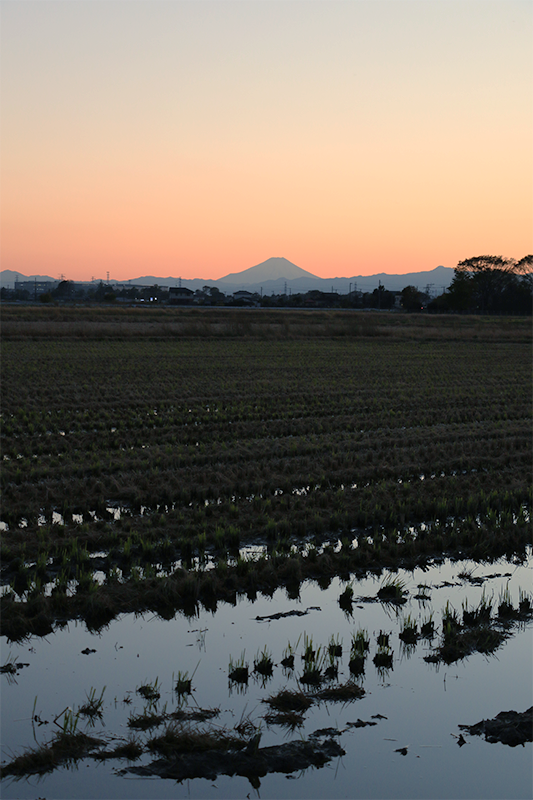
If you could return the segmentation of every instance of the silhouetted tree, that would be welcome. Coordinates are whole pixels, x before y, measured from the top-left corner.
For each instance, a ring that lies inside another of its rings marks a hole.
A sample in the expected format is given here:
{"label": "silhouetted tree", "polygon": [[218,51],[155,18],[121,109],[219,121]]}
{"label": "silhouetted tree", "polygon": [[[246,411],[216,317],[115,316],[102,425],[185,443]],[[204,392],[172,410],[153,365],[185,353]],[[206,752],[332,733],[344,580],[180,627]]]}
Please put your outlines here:
{"label": "silhouetted tree", "polygon": [[486,313],[491,310],[503,290],[512,261],[501,256],[489,256],[485,255],[470,258],[458,263],[456,270],[468,275],[472,282],[474,300],[477,304],[478,310],[482,313]]}
{"label": "silhouetted tree", "polygon": [[403,289],[401,293],[402,297],[402,307],[408,311],[421,311],[423,306],[424,298],[422,294],[416,287],[409,285]]}

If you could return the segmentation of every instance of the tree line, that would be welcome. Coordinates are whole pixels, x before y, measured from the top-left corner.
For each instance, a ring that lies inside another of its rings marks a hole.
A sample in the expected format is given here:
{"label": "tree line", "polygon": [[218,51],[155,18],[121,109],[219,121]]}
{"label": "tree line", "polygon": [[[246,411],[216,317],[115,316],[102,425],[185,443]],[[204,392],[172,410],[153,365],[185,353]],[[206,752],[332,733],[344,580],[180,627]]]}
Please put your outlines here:
{"label": "tree line", "polygon": [[429,310],[485,314],[531,315],[533,303],[533,255],[526,255],[520,261],[501,256],[483,255],[469,258],[459,262],[454,271],[454,277],[448,290],[440,297],[433,300],[428,306]]}
{"label": "tree line", "polygon": [[[411,312],[427,311],[435,313],[451,313],[531,315],[533,306],[533,255],[528,255],[519,260],[501,256],[483,255],[469,258],[458,263],[450,287],[442,294],[435,298],[413,286],[405,286],[401,292],[389,291],[381,284],[371,292],[354,291],[344,294],[311,290],[304,293],[263,295],[257,292],[238,297],[227,295],[214,286],[206,285],[191,294],[190,301],[199,306],[230,306],[306,308],[369,308],[381,310],[401,309]],[[103,282],[89,288],[64,279],[54,290],[39,295],[40,302],[86,302],[107,303],[122,302],[152,304],[170,302],[169,291],[159,286],[117,288]],[[26,301],[34,299],[29,292],[8,290],[3,287],[0,299]]]}

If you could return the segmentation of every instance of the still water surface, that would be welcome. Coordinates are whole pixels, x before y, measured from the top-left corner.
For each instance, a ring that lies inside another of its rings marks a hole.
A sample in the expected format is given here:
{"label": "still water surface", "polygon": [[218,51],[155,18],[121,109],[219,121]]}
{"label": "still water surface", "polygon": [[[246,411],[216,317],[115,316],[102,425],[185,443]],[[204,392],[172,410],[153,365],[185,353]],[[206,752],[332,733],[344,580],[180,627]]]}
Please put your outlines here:
{"label": "still water surface", "polygon": [[[2,675],[2,757],[4,762],[34,743],[31,721],[32,710],[49,723],[36,729],[37,741],[43,742],[54,733],[53,718],[66,707],[80,706],[93,686],[98,696],[105,685],[103,720],[88,731],[108,738],[127,737],[129,715],[141,713],[146,704],[135,691],[142,684],[159,680],[161,695],[157,710],[177,708],[177,699],[172,690],[178,671],[192,673],[194,691],[188,705],[222,708],[215,722],[230,728],[246,717],[262,725],[261,747],[281,743],[326,727],[343,731],[338,740],[347,754],[318,769],[286,775],[274,774],[262,778],[258,791],[244,778],[197,779],[178,784],[173,781],[120,776],[115,773],[127,763],[115,760],[99,764],[88,759],[69,769],[63,768],[43,778],[2,782],[2,798],[247,798],[465,798],[529,798],[533,796],[531,743],[513,748],[467,735],[467,745],[458,747],[459,724],[472,724],[506,710],[525,711],[532,703],[532,626],[515,626],[511,636],[493,656],[475,654],[453,665],[433,665],[422,660],[431,650],[431,642],[421,641],[407,649],[398,637],[402,617],[410,613],[420,623],[433,612],[437,635],[447,600],[460,614],[463,601],[476,606],[484,592],[497,603],[500,593],[508,586],[514,605],[518,604],[519,587],[531,592],[531,563],[519,565],[502,562],[490,565],[446,561],[425,571],[397,572],[409,592],[407,603],[398,610],[359,598],[374,597],[383,580],[370,577],[353,583],[354,597],[353,615],[345,614],[337,600],[347,585],[336,578],[324,591],[314,583],[304,583],[297,601],[280,589],[270,598],[259,596],[255,603],[243,598],[235,607],[221,603],[215,613],[202,611],[192,620],[179,615],[169,622],[153,616],[123,616],[98,635],[90,634],[82,623],[69,625],[46,639],[32,639],[19,645],[2,643],[2,664],[9,657],[28,663],[12,682]],[[260,700],[284,688],[297,688],[302,669],[303,635],[311,636],[315,645],[326,647],[333,634],[343,642],[343,655],[339,662],[339,683],[350,679],[348,664],[351,635],[360,627],[367,630],[371,643],[364,676],[359,680],[367,694],[351,704],[323,703],[310,707],[302,729],[290,734],[278,727],[268,727],[261,719],[268,709]],[[250,666],[266,645],[276,665],[270,681],[251,676],[244,693],[228,683],[228,663],[243,653]],[[389,633],[393,656],[393,669],[380,671],[372,663],[379,631]],[[294,645],[299,641],[294,674],[278,666],[289,641]],[[258,622],[256,617],[309,608],[308,614]],[[373,727],[349,728],[347,723],[379,714],[385,716]],[[488,579],[479,587],[457,576],[465,570]],[[429,602],[415,599],[419,584],[426,584]],[[407,756],[394,751],[407,746]],[[84,656],[84,648],[97,650]],[[139,763],[150,763],[147,754]]]}

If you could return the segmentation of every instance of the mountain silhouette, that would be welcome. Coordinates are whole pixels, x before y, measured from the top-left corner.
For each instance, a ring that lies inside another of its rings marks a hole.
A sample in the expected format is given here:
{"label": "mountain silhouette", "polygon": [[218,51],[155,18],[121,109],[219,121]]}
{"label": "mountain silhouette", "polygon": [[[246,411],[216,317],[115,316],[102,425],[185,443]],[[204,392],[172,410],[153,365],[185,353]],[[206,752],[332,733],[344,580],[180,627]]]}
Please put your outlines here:
{"label": "mountain silhouette", "polygon": [[296,280],[302,278],[308,278],[315,279],[318,277],[311,273],[302,269],[285,258],[281,257],[272,257],[257,265],[237,273],[231,273],[220,278],[219,281],[226,284],[256,284],[262,281],[280,280]]}
{"label": "mountain silhouette", "polygon": [[[118,284],[174,286],[182,285],[193,290],[202,289],[204,285],[215,286],[225,293],[230,295],[238,289],[244,289],[265,294],[277,294],[287,292],[302,293],[315,289],[327,292],[331,291],[346,294],[349,290],[372,291],[380,284],[387,290],[400,291],[409,284],[423,289],[428,285],[432,294],[440,294],[452,281],[455,269],[442,266],[438,266],[432,270],[405,274],[382,273],[371,275],[360,275],[348,277],[320,278],[294,264],[285,258],[274,257],[241,272],[229,274],[216,280],[201,278],[181,280],[177,277],[169,276],[146,275],[126,280],[110,280],[111,285]],[[0,286],[13,287],[15,280],[26,281],[48,281],[58,284],[58,280],[49,276],[37,275],[26,276],[19,272],[4,269],[0,274]],[[87,285],[89,281],[83,282],[75,281]]]}

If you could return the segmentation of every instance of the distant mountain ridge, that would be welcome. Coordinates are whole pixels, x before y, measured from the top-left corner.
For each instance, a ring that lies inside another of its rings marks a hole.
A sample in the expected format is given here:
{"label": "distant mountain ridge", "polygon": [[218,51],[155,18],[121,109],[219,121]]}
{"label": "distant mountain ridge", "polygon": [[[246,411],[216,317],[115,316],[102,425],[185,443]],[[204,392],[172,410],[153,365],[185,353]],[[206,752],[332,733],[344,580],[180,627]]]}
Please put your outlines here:
{"label": "distant mountain ridge", "polygon": [[[406,285],[413,285],[423,290],[430,285],[432,294],[441,294],[450,284],[454,275],[454,269],[442,266],[426,271],[403,274],[395,274],[381,273],[368,276],[361,275],[349,277],[321,278],[301,268],[284,258],[273,257],[255,266],[236,273],[231,273],[216,280],[194,279],[181,281],[182,285],[194,290],[200,289],[205,285],[215,286],[227,294],[240,290],[270,294],[279,294],[288,291],[292,293],[302,293],[315,289],[326,292],[346,293],[357,290],[365,292],[372,291],[381,284],[385,289],[392,291],[401,291]],[[144,276],[131,280],[133,284],[149,285],[158,284],[168,286],[178,285],[178,279],[170,277],[166,278],[158,278],[154,276]]]}
{"label": "distant mountain ridge", "polygon": [[237,273],[230,273],[219,280],[225,283],[242,285],[244,283],[255,284],[266,281],[275,280],[282,280],[317,279],[317,276],[297,266],[283,257],[272,257],[257,265]]}
{"label": "distant mountain ridge", "polygon": [[[320,278],[281,257],[273,257],[241,272],[231,273],[219,279],[213,280],[201,278],[187,280],[172,276],[164,277],[152,275],[147,275],[121,281],[111,279],[109,284],[120,284],[174,286],[181,285],[193,290],[201,289],[205,285],[213,286],[228,294],[241,290],[266,294],[279,294],[288,291],[292,293],[302,293],[315,289],[326,292],[337,292],[343,294],[356,290],[365,292],[372,291],[381,284],[386,290],[398,292],[410,284],[424,291],[429,285],[431,294],[440,294],[451,284],[455,269],[439,266],[431,270],[404,274],[380,273],[368,276],[358,275],[350,277]],[[27,276],[10,270],[3,270],[0,274],[0,285],[12,288],[16,280],[21,281],[58,281],[50,276],[34,275]]]}

